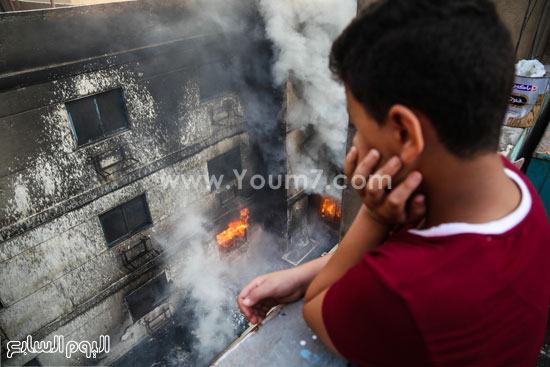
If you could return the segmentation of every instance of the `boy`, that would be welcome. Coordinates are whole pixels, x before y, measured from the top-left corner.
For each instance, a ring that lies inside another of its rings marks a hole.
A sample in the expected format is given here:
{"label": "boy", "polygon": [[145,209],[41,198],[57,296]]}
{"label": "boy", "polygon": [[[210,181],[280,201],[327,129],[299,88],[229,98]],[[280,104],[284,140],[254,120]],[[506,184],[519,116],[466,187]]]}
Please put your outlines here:
{"label": "boy", "polygon": [[514,58],[509,34],[489,0],[385,0],[373,4],[355,19],[333,44],[330,67],[345,85],[350,121],[357,129],[353,147],[346,158],[345,171],[348,178],[391,175],[394,187],[370,185],[357,192],[364,203],[351,227],[334,254],[291,269],[258,277],[245,287],[238,297],[239,307],[251,322],[261,322],[272,305],[298,300],[305,293],[303,312],[306,322],[333,351],[362,366],[534,366],[545,334],[550,294],[550,226],[540,199],[524,176],[496,153],[500,131],[513,81]]}

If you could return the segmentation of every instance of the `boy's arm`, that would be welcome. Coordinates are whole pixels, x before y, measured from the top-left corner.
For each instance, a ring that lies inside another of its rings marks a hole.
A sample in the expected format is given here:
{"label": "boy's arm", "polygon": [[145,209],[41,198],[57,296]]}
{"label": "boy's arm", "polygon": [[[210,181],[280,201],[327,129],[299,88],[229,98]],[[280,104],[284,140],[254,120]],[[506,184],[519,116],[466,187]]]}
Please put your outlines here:
{"label": "boy's arm", "polygon": [[376,221],[367,213],[367,208],[363,205],[357,215],[352,225],[346,234],[336,251],[321,272],[315,278],[309,287],[304,298],[303,315],[306,322],[317,334],[327,347],[337,354],[339,353],[332,344],[324,325],[322,317],[322,306],[325,295],[329,287],[339,279],[351,268],[360,262],[366,252],[376,247],[382,243],[390,230],[390,226]]}
{"label": "boy's arm", "polygon": [[[404,181],[388,193],[385,186],[380,185],[376,189],[373,184],[358,193],[364,203],[344,239],[325,267],[313,281],[308,289],[304,300],[303,315],[306,322],[317,334],[329,349],[338,354],[331,340],[325,327],[322,315],[322,309],[324,298],[328,289],[349,270],[361,261],[366,252],[382,244],[393,224],[411,223],[421,218],[425,213],[424,196],[414,194],[421,181],[421,175],[417,172],[411,172]],[[357,160],[357,151],[353,149],[346,158],[347,177],[360,175],[364,177],[368,177],[380,155],[372,152],[359,164],[354,164]],[[392,158],[380,169],[370,178],[393,176],[400,170],[401,162]]]}
{"label": "boy's arm", "polygon": [[359,211],[354,221],[337,249],[326,265],[313,280],[306,292],[304,302],[307,303],[326,289],[339,279],[352,267],[360,262],[365,253],[381,244],[386,237],[391,227],[374,220],[367,212],[368,209],[363,205]]}
{"label": "boy's arm", "polygon": [[262,275],[255,278],[244,287],[237,298],[238,305],[240,309],[249,321],[254,324],[263,322],[269,310],[275,305],[293,302],[303,297],[307,289],[314,278],[325,266],[333,254],[332,253],[308,262],[297,267]]}

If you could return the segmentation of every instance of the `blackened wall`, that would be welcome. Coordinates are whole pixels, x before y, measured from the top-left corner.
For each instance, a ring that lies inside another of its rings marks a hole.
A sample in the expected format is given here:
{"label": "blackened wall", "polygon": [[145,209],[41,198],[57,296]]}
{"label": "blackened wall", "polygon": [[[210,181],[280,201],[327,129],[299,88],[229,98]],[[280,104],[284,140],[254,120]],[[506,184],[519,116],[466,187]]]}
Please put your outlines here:
{"label": "blackened wall", "polygon": [[[121,251],[135,243],[138,237],[166,230],[169,215],[181,207],[201,206],[215,217],[235,208],[229,192],[211,190],[209,185],[186,189],[184,179],[208,174],[207,161],[236,147],[240,147],[242,165],[252,176],[256,171],[255,151],[246,128],[248,112],[240,90],[231,87],[204,96],[204,65],[222,62],[233,64],[242,56],[232,33],[199,17],[185,2],[136,2],[4,14],[0,15],[0,135],[0,277],[0,329],[3,343],[32,335],[37,339],[47,339],[55,335],[73,336],[79,340],[96,340],[99,334],[116,335],[133,323],[123,302],[124,295],[159,272],[167,271],[170,279],[170,261],[154,261],[133,272],[122,264]],[[130,128],[105,139],[83,147],[77,145],[65,103],[110,90],[121,87]],[[146,197],[153,225],[114,246],[108,246],[98,216],[143,193]],[[93,164],[94,158],[121,148],[129,160],[116,172],[105,177]],[[55,355],[41,355],[42,363],[56,365]],[[33,356],[28,355],[14,363],[24,363]],[[242,200],[251,200],[247,193]]]}

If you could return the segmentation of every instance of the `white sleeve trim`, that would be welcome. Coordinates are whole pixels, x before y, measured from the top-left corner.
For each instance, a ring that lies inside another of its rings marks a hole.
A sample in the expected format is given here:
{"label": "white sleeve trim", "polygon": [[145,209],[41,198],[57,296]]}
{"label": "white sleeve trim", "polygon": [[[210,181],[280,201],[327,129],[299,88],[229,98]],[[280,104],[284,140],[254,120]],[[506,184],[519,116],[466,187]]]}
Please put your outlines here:
{"label": "white sleeve trim", "polygon": [[490,222],[478,224],[462,223],[444,223],[427,229],[419,230],[410,228],[409,232],[413,234],[425,237],[432,237],[449,236],[459,234],[469,233],[489,235],[496,235],[505,233],[518,225],[525,219],[531,209],[532,203],[531,195],[527,186],[520,176],[506,167],[505,172],[517,185],[520,189],[521,193],[521,201],[518,207],[510,214],[500,219]]}

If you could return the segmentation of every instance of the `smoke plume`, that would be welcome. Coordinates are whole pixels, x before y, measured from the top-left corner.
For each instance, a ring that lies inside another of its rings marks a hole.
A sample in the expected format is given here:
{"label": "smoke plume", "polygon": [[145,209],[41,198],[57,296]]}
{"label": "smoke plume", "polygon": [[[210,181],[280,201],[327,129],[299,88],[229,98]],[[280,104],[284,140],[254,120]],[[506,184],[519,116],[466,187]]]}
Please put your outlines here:
{"label": "smoke plume", "polygon": [[246,251],[239,251],[238,256],[226,256],[219,253],[216,241],[209,225],[210,221],[198,211],[185,208],[173,215],[171,229],[163,235],[158,235],[156,239],[170,258],[178,259],[171,265],[171,277],[175,287],[183,296],[185,302],[182,306],[185,312],[193,315],[191,324],[186,324],[195,338],[191,348],[198,359],[197,365],[204,365],[210,362],[234,340],[238,337],[248,323],[238,309],[236,297],[241,288],[254,277],[263,273],[282,269],[285,264],[276,260],[280,258],[275,238],[258,226],[249,228]]}
{"label": "smoke plume", "polygon": [[328,61],[332,43],[356,14],[356,0],[332,0],[306,1],[284,0],[277,1],[269,0],[259,0],[259,7],[265,23],[267,36],[273,43],[275,50],[275,60],[272,71],[275,82],[281,86],[289,79],[297,91],[298,99],[294,104],[288,106],[286,119],[292,129],[308,130],[307,142],[296,154],[293,170],[295,174],[306,174],[313,169],[320,169],[330,172],[331,165],[341,169],[345,153],[348,120],[343,86],[334,80],[328,67]]}
{"label": "smoke plume", "polygon": [[[331,44],[356,13],[356,2],[352,0],[322,0],[311,2],[300,0],[260,0],[219,2],[210,0],[202,0],[195,4],[201,22],[211,24],[213,28],[231,35],[235,54],[247,56],[232,58],[230,68],[244,107],[248,133],[252,142],[259,148],[267,173],[278,174],[286,171],[286,159],[295,164],[292,168],[293,174],[309,174],[313,168],[325,170],[325,181],[329,180],[329,173],[340,168],[344,157],[348,121],[343,87],[333,79],[328,67],[328,60]],[[279,240],[259,226],[252,225],[248,230],[247,251],[232,257],[220,255],[209,219],[196,208],[186,208],[173,215],[171,229],[157,239],[169,256],[177,259],[171,270],[171,280],[189,302],[185,311],[194,314],[192,325],[185,325],[191,328],[195,339],[192,349],[200,355],[199,366],[209,362],[238,336],[247,323],[237,307],[236,296],[241,288],[257,275],[284,268],[285,264],[277,259],[281,258]],[[285,135],[281,130],[281,100],[276,93],[281,94],[286,80],[291,80],[299,97],[297,103],[287,107],[285,118],[291,129],[304,131],[308,137],[306,144],[291,152],[292,157],[287,157],[279,137]],[[326,193],[325,184],[318,191]],[[338,196],[337,192],[331,191],[332,196]]]}
{"label": "smoke plume", "polygon": [[[211,0],[202,0],[195,3],[195,21],[232,37],[229,41],[236,55],[247,55],[233,58],[228,72],[232,73],[234,82],[245,108],[248,134],[259,149],[268,174],[279,174],[287,171],[291,174],[309,176],[308,183],[315,180],[314,170],[323,170],[322,182],[316,188],[303,187],[309,191],[339,196],[339,192],[333,187],[328,187],[334,175],[341,171],[345,152],[348,120],[343,86],[334,79],[328,67],[329,56],[332,43],[356,14],[357,2],[353,0],[321,0],[317,1],[291,0],[233,0],[222,2]],[[278,137],[285,134],[281,123],[283,118],[288,125],[286,131],[301,130],[305,138],[301,145],[286,152],[290,156],[285,156],[285,148]],[[286,81],[291,82],[298,98],[286,106],[285,116],[280,115]]]}

